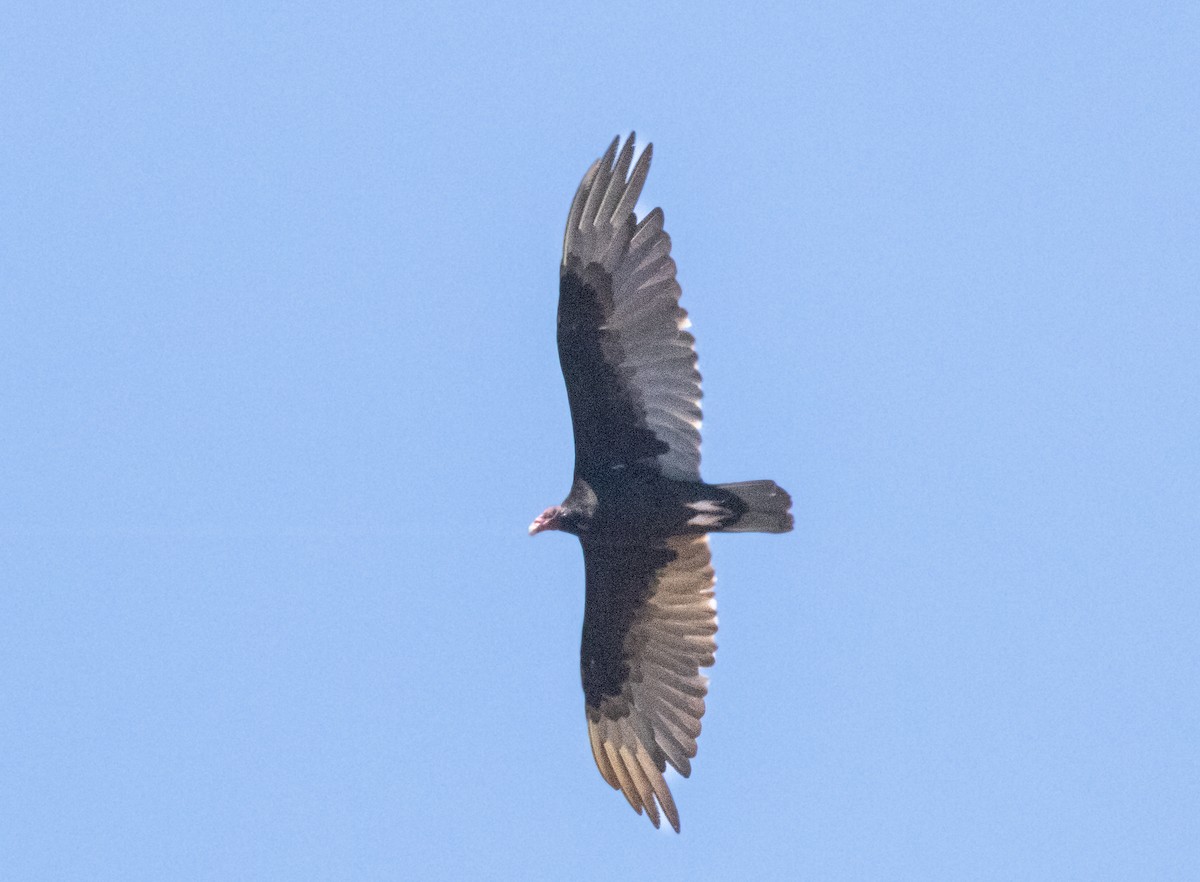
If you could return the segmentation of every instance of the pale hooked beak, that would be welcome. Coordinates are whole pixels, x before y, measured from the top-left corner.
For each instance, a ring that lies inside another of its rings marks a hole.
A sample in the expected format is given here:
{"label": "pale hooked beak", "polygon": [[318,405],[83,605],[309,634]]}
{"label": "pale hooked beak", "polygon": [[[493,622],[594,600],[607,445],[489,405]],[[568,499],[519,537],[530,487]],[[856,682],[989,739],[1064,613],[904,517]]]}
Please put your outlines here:
{"label": "pale hooked beak", "polygon": [[561,508],[557,506],[549,508],[545,511],[534,520],[528,528],[528,532],[530,536],[548,530],[558,529],[558,520],[561,513]]}

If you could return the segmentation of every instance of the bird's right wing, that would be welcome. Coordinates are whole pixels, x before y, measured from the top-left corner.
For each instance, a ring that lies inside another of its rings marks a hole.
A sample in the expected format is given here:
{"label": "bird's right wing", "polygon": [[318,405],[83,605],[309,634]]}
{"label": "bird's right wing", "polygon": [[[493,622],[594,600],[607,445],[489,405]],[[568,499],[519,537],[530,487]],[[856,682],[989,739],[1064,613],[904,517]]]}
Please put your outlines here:
{"label": "bird's right wing", "polygon": [[662,474],[682,480],[699,480],[701,408],[700,377],[686,313],[679,305],[680,291],[661,209],[656,208],[638,222],[633,211],[649,169],[653,149],[648,144],[630,173],[635,141],[632,134],[617,157],[618,138],[585,174],[572,203],[565,232],[558,314],[558,349],[569,398],[575,436],[577,473],[588,476],[637,463],[654,463]]}
{"label": "bird's right wing", "polygon": [[713,665],[717,624],[713,587],[715,580],[706,536],[674,537],[648,546],[615,545],[585,540],[586,606],[581,652],[581,667],[589,738],[597,766],[608,784],[621,791],[638,814],[645,810],[656,827],[660,824],[659,807],[678,833],[679,815],[663,774],[668,762],[684,777],[690,774],[690,761],[696,754],[708,682],[698,669]]}

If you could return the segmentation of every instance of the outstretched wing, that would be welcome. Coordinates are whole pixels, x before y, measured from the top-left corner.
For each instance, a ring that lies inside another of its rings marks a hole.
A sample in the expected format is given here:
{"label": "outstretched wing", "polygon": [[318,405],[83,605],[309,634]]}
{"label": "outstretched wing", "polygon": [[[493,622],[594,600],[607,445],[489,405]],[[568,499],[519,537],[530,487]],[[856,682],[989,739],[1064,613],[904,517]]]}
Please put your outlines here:
{"label": "outstretched wing", "polygon": [[587,172],[572,202],[565,233],[558,316],[558,348],[572,415],[576,447],[576,471],[588,477],[622,465],[652,462],[668,477],[693,480],[699,479],[701,408],[700,376],[686,312],[679,306],[680,291],[661,209],[656,208],[638,222],[633,211],[649,169],[653,148],[648,144],[630,173],[635,141],[632,134],[616,157],[617,138]]}
{"label": "outstretched wing", "polygon": [[626,546],[584,541],[586,604],[581,653],[581,666],[589,738],[597,766],[608,784],[621,791],[638,814],[645,810],[656,827],[660,824],[659,807],[677,833],[680,827],[677,809],[663,775],[668,762],[684,777],[690,775],[690,759],[696,755],[708,681],[698,670],[713,664],[717,628],[713,570],[706,536],[674,537],[652,546]]}

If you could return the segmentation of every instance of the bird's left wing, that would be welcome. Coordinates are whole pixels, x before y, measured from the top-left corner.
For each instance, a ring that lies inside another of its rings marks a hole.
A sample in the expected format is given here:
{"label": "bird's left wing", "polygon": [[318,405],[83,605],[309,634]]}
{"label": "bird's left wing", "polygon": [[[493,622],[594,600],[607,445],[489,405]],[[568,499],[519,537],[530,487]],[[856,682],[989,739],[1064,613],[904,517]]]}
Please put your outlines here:
{"label": "bird's left wing", "polygon": [[651,463],[668,478],[699,480],[701,407],[700,376],[686,312],[679,305],[680,291],[661,209],[655,208],[638,222],[633,211],[649,170],[652,148],[648,145],[630,171],[634,149],[632,134],[618,155],[616,139],[585,175],[572,202],[565,231],[558,315],[558,349],[570,403],[576,446],[576,471],[586,477],[637,463]]}
{"label": "bird's left wing", "polygon": [[586,606],[581,653],[581,666],[589,738],[597,767],[609,785],[621,791],[638,814],[645,810],[656,827],[660,824],[659,807],[678,833],[679,815],[663,774],[669,762],[683,777],[690,775],[690,760],[696,753],[708,682],[698,669],[713,665],[717,624],[713,587],[715,580],[706,536],[687,536],[660,540],[650,545],[615,545],[585,540]]}

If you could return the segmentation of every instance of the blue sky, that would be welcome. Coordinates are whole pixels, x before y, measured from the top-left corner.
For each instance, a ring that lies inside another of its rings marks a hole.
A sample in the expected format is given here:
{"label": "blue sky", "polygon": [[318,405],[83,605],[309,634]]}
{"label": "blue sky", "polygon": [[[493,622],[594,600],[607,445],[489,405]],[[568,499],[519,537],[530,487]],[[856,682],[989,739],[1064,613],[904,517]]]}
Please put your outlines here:
{"label": "blue sky", "polygon": [[[1200,870],[1200,151],[1198,140],[1200,14],[1194,4],[947,3],[718,5],[513,3],[431,8],[385,4],[30,5],[8,11],[0,46],[0,705],[0,875],[13,879],[790,878],[834,879],[1197,878]],[[656,832],[599,779],[586,741],[577,658],[583,595],[581,553],[567,535],[525,536],[528,521],[567,492],[573,448],[552,334],[562,227],[578,179],[614,135],[634,129],[656,149],[643,205],[663,205],[705,377],[705,476],[712,481],[773,477],[796,496],[796,532],[714,539],[722,632],[694,776],[674,783],[684,833]]]}

